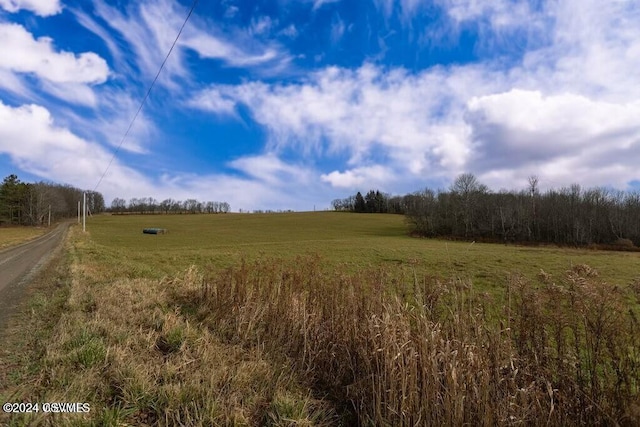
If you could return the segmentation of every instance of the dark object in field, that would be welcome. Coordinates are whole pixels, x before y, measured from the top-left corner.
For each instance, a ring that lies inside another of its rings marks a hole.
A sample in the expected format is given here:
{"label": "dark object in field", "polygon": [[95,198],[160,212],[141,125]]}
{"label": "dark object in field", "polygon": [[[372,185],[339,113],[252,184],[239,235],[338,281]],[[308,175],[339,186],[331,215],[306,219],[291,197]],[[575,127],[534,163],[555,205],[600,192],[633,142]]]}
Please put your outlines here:
{"label": "dark object in field", "polygon": [[168,231],[166,229],[160,228],[147,228],[143,229],[143,231],[144,234],[166,234]]}

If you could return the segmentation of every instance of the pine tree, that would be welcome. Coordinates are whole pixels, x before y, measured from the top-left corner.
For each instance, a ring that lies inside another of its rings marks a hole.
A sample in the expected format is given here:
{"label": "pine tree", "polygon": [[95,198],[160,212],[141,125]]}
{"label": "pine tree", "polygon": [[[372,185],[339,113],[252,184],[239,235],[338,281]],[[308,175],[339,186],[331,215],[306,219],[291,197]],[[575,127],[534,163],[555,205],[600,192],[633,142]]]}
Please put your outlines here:
{"label": "pine tree", "polygon": [[354,211],[357,212],[365,212],[366,210],[366,204],[364,199],[361,193],[359,191],[356,195],[355,202],[355,207]]}

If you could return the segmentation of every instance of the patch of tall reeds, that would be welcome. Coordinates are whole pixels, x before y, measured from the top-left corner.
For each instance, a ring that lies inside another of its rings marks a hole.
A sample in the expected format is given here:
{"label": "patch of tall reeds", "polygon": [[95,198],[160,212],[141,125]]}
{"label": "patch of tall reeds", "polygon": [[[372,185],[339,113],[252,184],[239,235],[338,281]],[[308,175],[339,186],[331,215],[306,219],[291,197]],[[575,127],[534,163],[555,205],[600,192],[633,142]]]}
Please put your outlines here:
{"label": "patch of tall reeds", "polygon": [[363,425],[506,425],[526,424],[571,425],[632,425],[640,421],[638,391],[640,376],[640,351],[636,313],[638,302],[629,290],[602,283],[588,266],[577,265],[557,279],[541,271],[539,282],[532,283],[515,275],[508,280],[503,302],[475,290],[470,282],[459,279],[444,280],[432,277],[418,277],[411,269],[391,270],[381,268],[355,274],[325,269],[319,258],[309,257],[290,262],[270,260],[243,263],[223,271],[190,270],[171,282],[172,298],[200,325],[228,343],[262,348],[273,357],[286,357],[297,377],[302,378],[318,397],[329,399],[348,416],[343,419]]}

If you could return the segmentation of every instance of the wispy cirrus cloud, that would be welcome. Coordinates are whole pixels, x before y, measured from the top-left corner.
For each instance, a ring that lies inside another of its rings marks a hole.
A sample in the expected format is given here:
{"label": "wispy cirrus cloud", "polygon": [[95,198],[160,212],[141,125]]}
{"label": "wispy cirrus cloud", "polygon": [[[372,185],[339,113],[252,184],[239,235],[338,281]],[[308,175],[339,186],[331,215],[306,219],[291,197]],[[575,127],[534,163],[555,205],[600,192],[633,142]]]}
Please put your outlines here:
{"label": "wispy cirrus cloud", "polygon": [[[443,8],[449,17],[454,21],[459,24],[466,22],[475,22],[483,20],[487,21],[496,29],[515,26],[528,25],[537,18],[537,10],[536,6],[541,3],[528,0],[518,0],[514,1],[506,0],[437,0],[436,4]],[[413,7],[407,9],[415,10],[418,6],[418,2],[411,0],[405,0],[404,4],[413,3]]]}
{"label": "wispy cirrus cloud", "polygon": [[341,0],[313,0],[313,10],[315,11],[321,8],[325,5],[337,2]]}
{"label": "wispy cirrus cloud", "polygon": [[[186,11],[179,5],[169,1],[162,1],[150,3],[146,2],[137,3],[128,5],[124,11],[99,0],[95,0],[94,5],[95,15],[116,31],[127,44],[121,48],[139,74],[135,80],[142,78],[145,82],[150,82],[157,72],[171,46],[186,15]],[[174,51],[172,60],[168,61],[161,76],[160,82],[167,86],[175,88],[179,87],[174,79],[187,77],[188,72],[183,63],[181,51]],[[105,43],[110,43],[110,37],[104,37]]]}
{"label": "wispy cirrus cloud", "polygon": [[181,45],[194,50],[203,58],[218,59],[225,61],[228,65],[242,67],[246,67],[255,66],[276,60],[279,56],[279,52],[275,49],[268,47],[261,48],[254,53],[248,52],[233,44],[208,34],[200,32],[191,32],[182,39]]}
{"label": "wispy cirrus cloud", "polygon": [[71,10],[78,23],[91,32],[99,37],[105,44],[118,67],[125,67],[124,58],[124,54],[119,44],[103,25],[97,22],[97,20],[85,12],[80,9],[75,8]]}
{"label": "wispy cirrus cloud", "polygon": [[8,69],[4,69],[0,67],[0,88],[8,93],[18,97],[19,98],[26,98],[31,97],[32,100],[36,98],[31,89],[23,80],[20,76]]}
{"label": "wispy cirrus cloud", "polygon": [[281,160],[278,156],[273,153],[267,153],[261,155],[251,156],[247,156],[236,159],[229,163],[230,166],[241,171],[245,174],[255,178],[262,182],[275,186],[284,187],[293,181],[302,185],[309,185],[313,180],[313,175],[308,168],[298,165],[289,164]]}
{"label": "wispy cirrus cloud", "polygon": [[330,38],[332,43],[335,44],[339,42],[342,38],[345,32],[346,28],[345,22],[341,19],[339,15],[336,15],[333,22],[331,27]]}
{"label": "wispy cirrus cloud", "polygon": [[[0,23],[0,44],[7,46],[0,58],[0,88],[15,95],[15,107],[1,102],[0,134],[6,143],[0,146],[0,152],[7,154],[20,169],[47,179],[56,179],[85,187],[97,181],[98,175],[108,164],[112,152],[106,146],[119,146],[125,131],[139,106],[140,82],[150,81],[169,49],[188,9],[174,2],[162,0],[132,5],[124,9],[117,9],[102,1],[94,1],[94,15],[90,16],[83,8],[70,10],[80,25],[99,37],[104,43],[112,57],[114,69],[109,69],[105,60],[93,52],[79,53],[57,50],[53,38],[44,37],[36,38],[20,24]],[[194,15],[160,77],[166,88],[187,92],[192,76],[184,56],[187,49],[196,52],[202,59],[219,59],[228,66],[250,68],[267,64],[271,67],[286,66],[288,59],[277,44],[252,38],[267,35],[271,30],[271,21],[264,19],[255,22],[253,29],[234,29],[232,34],[226,34],[221,30],[208,28],[204,19]],[[257,189],[254,195],[247,195],[247,201],[266,202],[261,195],[286,196],[286,192],[269,188],[276,176],[296,172],[274,158],[269,169],[256,167],[256,156],[238,158],[229,166],[247,175],[243,178],[215,174],[201,175],[169,174],[157,182],[116,160],[101,187],[107,196],[153,194],[208,198],[212,187],[221,188],[220,182],[237,189],[243,186]],[[150,153],[153,138],[159,131],[147,112],[156,106],[150,105],[138,118],[122,149],[137,154]],[[92,107],[81,113],[36,94],[42,90],[67,103]],[[242,192],[235,191],[235,197],[219,197],[233,203]],[[109,77],[115,78],[117,84],[106,84]],[[25,139],[24,144],[14,143],[21,138]],[[91,127],[85,126],[90,117]]]}
{"label": "wispy cirrus cloud", "polygon": [[9,12],[14,13],[22,9],[30,10],[32,12],[43,17],[54,15],[60,13],[62,9],[62,6],[59,0],[0,0],[0,8],[7,10]]}
{"label": "wispy cirrus cloud", "polygon": [[[188,13],[188,9],[175,2],[164,0],[136,3],[127,7],[125,11],[115,8],[100,0],[95,0],[95,9],[98,16],[112,28],[120,33],[134,53],[136,66],[146,79],[154,76],[174,41]],[[272,23],[266,16],[256,22],[246,30],[235,29],[228,33],[194,14],[186,27],[177,45],[183,49],[193,50],[203,59],[215,59],[233,67],[263,67],[267,65],[281,70],[291,59],[276,43],[270,42],[266,43],[255,37],[269,31]],[[180,49],[173,51],[172,56],[165,66],[159,81],[169,88],[184,90],[185,85],[191,80],[191,74],[185,62],[184,52]],[[102,35],[105,42],[113,46],[109,37]],[[94,33],[101,35],[100,31],[96,29]],[[91,26],[90,21],[84,23]],[[258,73],[264,71],[257,68]]]}

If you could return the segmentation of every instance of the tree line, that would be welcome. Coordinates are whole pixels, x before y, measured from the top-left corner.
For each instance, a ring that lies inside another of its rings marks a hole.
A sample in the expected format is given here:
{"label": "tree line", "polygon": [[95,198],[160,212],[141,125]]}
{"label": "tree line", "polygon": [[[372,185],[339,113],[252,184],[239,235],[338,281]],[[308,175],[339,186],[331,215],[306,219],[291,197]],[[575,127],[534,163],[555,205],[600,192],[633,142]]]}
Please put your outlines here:
{"label": "tree line", "polygon": [[229,203],[212,201],[203,202],[195,199],[189,199],[182,201],[169,198],[161,201],[159,201],[152,197],[144,197],[140,198],[131,198],[128,202],[122,198],[115,198],[112,202],[109,211],[116,214],[134,213],[141,214],[186,214],[184,213],[192,214],[207,213],[211,214],[218,213],[227,213],[231,210]]}
{"label": "tree line", "polygon": [[78,202],[83,200],[83,193],[87,193],[87,207],[88,211],[96,214],[105,210],[104,199],[101,193],[92,191],[85,191],[71,186],[44,182],[29,183],[23,182],[14,173],[4,178],[0,187],[0,225],[28,225],[35,226],[48,224],[50,213],[52,221],[77,216],[77,210]]}
{"label": "tree line", "polygon": [[448,190],[427,189],[403,196],[390,196],[380,193],[382,202],[376,202],[377,191],[370,191],[365,198],[357,195],[344,199],[338,199],[333,202],[334,209],[356,212],[392,212],[405,214],[415,233],[423,236],[515,242],[550,243],[571,245],[612,244],[631,246],[640,246],[640,192],[615,190],[601,187],[586,189],[577,184],[541,192],[538,185],[538,177],[530,176],[527,189],[492,191],[471,173],[459,175]]}
{"label": "tree line", "polygon": [[370,190],[364,197],[360,192],[346,198],[333,200],[331,204],[336,211],[344,211],[362,213],[385,213],[404,214],[405,198],[408,196],[392,196],[386,193],[383,193],[378,190]]}

